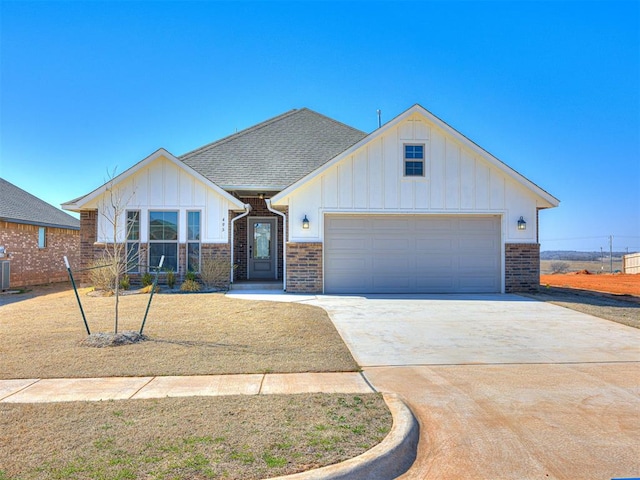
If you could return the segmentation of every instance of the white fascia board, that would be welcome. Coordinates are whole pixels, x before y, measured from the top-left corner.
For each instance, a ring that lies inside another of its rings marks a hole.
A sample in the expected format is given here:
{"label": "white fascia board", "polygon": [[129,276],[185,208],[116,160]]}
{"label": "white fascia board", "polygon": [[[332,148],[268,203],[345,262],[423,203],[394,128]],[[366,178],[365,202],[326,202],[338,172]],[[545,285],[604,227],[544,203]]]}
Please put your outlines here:
{"label": "white fascia board", "polygon": [[271,199],[273,205],[278,204],[299,187],[313,179],[363,146],[381,135],[415,113],[418,113],[434,124],[439,128],[452,136],[466,147],[482,157],[512,178],[532,191],[546,203],[542,208],[558,207],[559,200],[498,159],[449,125],[418,104],[415,105],[371,133],[361,140],[317,169],[280,192]]}
{"label": "white fascia board", "polygon": [[77,212],[81,211],[83,207],[97,197],[106,192],[109,184],[115,185],[130,176],[136,173],[160,157],[164,157],[176,165],[177,167],[186,171],[212,189],[232,204],[238,210],[244,210],[244,204],[214,183],[186,164],[178,159],[164,148],[161,148],[156,151],[147,157],[88,194],[73,201],[62,204],[63,209]]}

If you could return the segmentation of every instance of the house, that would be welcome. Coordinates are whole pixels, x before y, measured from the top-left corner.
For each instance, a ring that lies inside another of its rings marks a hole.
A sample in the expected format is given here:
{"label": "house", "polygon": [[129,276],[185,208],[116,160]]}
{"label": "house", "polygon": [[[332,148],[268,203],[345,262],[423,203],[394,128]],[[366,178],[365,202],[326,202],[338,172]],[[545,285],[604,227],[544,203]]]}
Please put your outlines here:
{"label": "house", "polygon": [[64,255],[77,264],[80,252],[79,237],[80,224],[79,220],[36,197],[0,177],[0,261],[8,261],[10,274],[9,283],[10,287],[29,286],[69,280],[63,259]]}
{"label": "house", "polygon": [[[308,109],[293,110],[178,157],[161,148],[111,181],[128,197],[126,221],[136,234],[120,239],[144,263],[154,265],[163,253],[169,266],[183,275],[187,269],[197,271],[204,255],[224,259],[236,266],[232,281],[265,279],[280,280],[288,292],[341,293],[398,293],[511,292],[537,289],[539,278],[538,210],[559,206],[559,201],[417,104],[368,135]],[[81,213],[81,257],[84,266],[97,252],[95,244],[113,241],[100,210],[109,185],[104,185],[82,197],[66,203],[63,208]]]}

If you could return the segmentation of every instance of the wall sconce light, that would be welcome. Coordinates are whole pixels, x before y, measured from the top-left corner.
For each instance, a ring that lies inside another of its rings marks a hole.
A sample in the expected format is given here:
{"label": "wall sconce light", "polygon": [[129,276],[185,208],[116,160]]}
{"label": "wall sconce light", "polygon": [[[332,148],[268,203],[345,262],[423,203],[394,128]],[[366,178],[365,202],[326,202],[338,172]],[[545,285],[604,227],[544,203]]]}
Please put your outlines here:
{"label": "wall sconce light", "polygon": [[517,222],[517,229],[520,230],[526,230],[526,222],[521,215],[519,219]]}
{"label": "wall sconce light", "polygon": [[305,229],[309,229],[309,221],[305,213],[304,219],[302,221],[302,228]]}

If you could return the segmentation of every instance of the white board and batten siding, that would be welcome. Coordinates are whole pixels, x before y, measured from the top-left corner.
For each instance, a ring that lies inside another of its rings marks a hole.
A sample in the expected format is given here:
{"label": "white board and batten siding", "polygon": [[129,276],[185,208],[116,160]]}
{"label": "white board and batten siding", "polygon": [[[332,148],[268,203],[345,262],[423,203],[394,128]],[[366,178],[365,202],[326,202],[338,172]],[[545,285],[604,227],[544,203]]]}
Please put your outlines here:
{"label": "white board and batten siding", "polygon": [[[143,241],[148,238],[148,219],[149,211],[178,211],[179,243],[185,243],[187,236],[187,211],[201,211],[201,242],[206,243],[228,243],[228,210],[234,208],[228,200],[196,178],[184,169],[178,167],[175,163],[161,156],[156,159],[133,174],[128,176],[118,183],[115,189],[126,204],[126,210],[139,210],[141,218],[140,227],[140,237]],[[102,242],[111,241],[113,227],[104,215],[98,214],[98,241]],[[92,201],[93,207],[110,214],[108,194]],[[125,231],[125,215],[121,217],[118,232],[120,242]]]}
{"label": "white board and batten siding", "polygon": [[[394,127],[373,138],[351,154],[343,158],[289,194],[283,201],[289,208],[291,228],[289,241],[324,241],[324,214],[341,213],[404,214],[498,214],[502,216],[503,242],[536,243],[536,211],[539,206],[533,193],[509,175],[418,114],[414,114]],[[403,146],[408,143],[425,144],[425,177],[405,177],[403,170]],[[524,216],[528,226],[526,230],[520,231],[516,228],[519,217]],[[305,214],[310,221],[310,228],[304,231],[300,223]]]}
{"label": "white board and batten siding", "polygon": [[[288,205],[290,222],[289,242],[323,242],[323,277],[325,293],[495,293],[504,291],[504,243],[536,243],[536,209],[551,206],[545,198],[539,196],[523,178],[452,130],[416,111],[375,132],[367,140],[275,200],[282,205]],[[422,144],[425,152],[424,176],[404,176],[404,154],[405,144]],[[517,230],[517,221],[522,216],[528,224],[526,230]],[[307,216],[310,228],[302,229],[302,219]]]}

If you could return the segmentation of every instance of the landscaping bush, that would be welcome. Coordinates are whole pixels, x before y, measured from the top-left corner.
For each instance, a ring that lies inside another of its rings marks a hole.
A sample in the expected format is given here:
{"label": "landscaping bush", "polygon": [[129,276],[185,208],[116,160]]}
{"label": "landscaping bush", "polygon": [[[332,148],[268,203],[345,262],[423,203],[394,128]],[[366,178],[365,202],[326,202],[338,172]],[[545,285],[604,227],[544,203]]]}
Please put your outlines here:
{"label": "landscaping bush", "polygon": [[224,289],[228,288],[230,277],[231,267],[229,261],[227,260],[212,258],[204,258],[202,261],[200,274],[201,280],[205,287],[209,289],[215,288]]}
{"label": "landscaping bush", "polygon": [[197,276],[195,272],[191,271],[188,271],[185,275],[185,280],[195,281],[197,280]]}
{"label": "landscaping bush", "polygon": [[196,280],[186,279],[182,284],[180,288],[181,291],[186,292],[197,292],[201,290],[200,285]]}
{"label": "landscaping bush", "polygon": [[130,287],[130,280],[129,275],[125,274],[124,274],[120,280],[120,288],[124,290],[128,290]]}
{"label": "landscaping bush", "polygon": [[95,290],[101,290],[110,292],[115,290],[115,281],[116,277],[114,265],[106,259],[103,258],[95,261],[92,265],[92,269],[89,271],[90,281]]}
{"label": "landscaping bush", "polygon": [[151,285],[153,282],[153,277],[151,273],[149,272],[147,272],[143,274],[141,278],[141,282],[144,287]]}
{"label": "landscaping bush", "polygon": [[176,283],[176,276],[173,270],[170,269],[166,271],[166,282],[169,288],[173,289]]}

